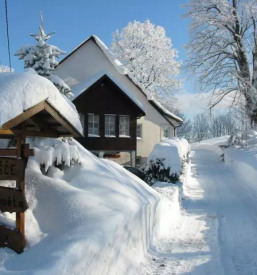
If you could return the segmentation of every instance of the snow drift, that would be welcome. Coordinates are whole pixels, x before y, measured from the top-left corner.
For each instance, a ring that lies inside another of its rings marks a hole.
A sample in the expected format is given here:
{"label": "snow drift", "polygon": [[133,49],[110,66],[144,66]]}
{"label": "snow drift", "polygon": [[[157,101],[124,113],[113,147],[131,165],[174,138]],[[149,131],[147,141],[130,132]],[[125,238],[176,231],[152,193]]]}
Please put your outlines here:
{"label": "snow drift", "polygon": [[[158,227],[154,227],[155,221],[161,218],[156,216],[156,209],[159,204],[161,196],[140,179],[113,162],[99,159],[85,149],[74,140],[72,144],[77,146],[80,154],[80,164],[76,164],[61,171],[57,168],[51,167],[46,177],[41,173],[39,161],[34,157],[30,158],[26,173],[26,197],[30,208],[26,212],[26,226],[27,248],[23,254],[19,255],[7,248],[0,250],[0,274],[95,274],[137,274],[136,269],[139,264],[144,261],[154,235],[158,236]],[[0,222],[14,228],[14,215],[6,213],[0,215]]]}

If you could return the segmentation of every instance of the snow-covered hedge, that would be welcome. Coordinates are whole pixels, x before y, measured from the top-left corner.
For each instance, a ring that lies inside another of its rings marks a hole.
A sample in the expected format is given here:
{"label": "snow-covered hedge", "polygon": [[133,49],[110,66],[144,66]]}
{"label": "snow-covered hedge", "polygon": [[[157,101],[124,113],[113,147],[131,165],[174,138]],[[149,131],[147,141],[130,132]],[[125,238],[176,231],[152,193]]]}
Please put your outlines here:
{"label": "snow-covered hedge", "polygon": [[190,147],[187,141],[183,138],[172,138],[167,140],[162,141],[154,146],[153,150],[149,156],[147,161],[147,165],[145,171],[148,177],[150,177],[151,182],[158,180],[169,182],[176,182],[183,173],[184,168],[185,164],[188,159],[188,156],[190,151]]}
{"label": "snow-covered hedge", "polygon": [[53,166],[59,167],[62,166],[69,166],[75,163],[80,163],[80,155],[77,146],[72,144],[72,138],[47,139],[38,138],[29,140],[32,148],[33,146],[35,153],[35,158],[42,168],[43,172],[48,172],[48,169]]}

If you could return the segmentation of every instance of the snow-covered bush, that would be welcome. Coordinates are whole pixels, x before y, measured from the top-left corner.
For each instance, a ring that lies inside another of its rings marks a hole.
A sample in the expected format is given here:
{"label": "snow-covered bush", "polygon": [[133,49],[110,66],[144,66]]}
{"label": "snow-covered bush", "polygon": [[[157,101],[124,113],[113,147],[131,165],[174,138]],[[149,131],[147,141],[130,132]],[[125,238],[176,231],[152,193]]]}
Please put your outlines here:
{"label": "snow-covered bush", "polygon": [[164,161],[166,160],[164,159],[158,159],[158,157],[155,161],[150,159],[147,170],[145,171],[146,177],[145,181],[151,186],[152,185],[157,181],[160,182],[170,182],[174,183],[178,181],[180,176],[179,174],[170,172],[171,168],[169,167],[165,167]]}
{"label": "snow-covered bush", "polygon": [[10,70],[10,67],[4,65],[0,65],[0,73],[8,72],[12,72],[15,71],[11,68]]}
{"label": "snow-covered bush", "polygon": [[181,175],[185,174],[185,166],[187,161],[189,157],[190,147],[187,141],[183,138],[170,138],[172,139],[165,140],[160,142],[155,145],[153,150],[149,156],[147,161],[147,165],[145,169],[145,172],[147,176],[147,182],[152,185],[155,181],[174,182],[178,181]]}
{"label": "snow-covered bush", "polygon": [[35,139],[31,139],[30,144],[34,148],[36,161],[41,164],[41,168],[44,173],[48,172],[48,169],[53,166],[63,169],[64,166],[69,166],[76,163],[80,163],[80,155],[78,149],[76,145],[72,145],[72,138],[68,139],[69,138],[49,139],[37,138]]}

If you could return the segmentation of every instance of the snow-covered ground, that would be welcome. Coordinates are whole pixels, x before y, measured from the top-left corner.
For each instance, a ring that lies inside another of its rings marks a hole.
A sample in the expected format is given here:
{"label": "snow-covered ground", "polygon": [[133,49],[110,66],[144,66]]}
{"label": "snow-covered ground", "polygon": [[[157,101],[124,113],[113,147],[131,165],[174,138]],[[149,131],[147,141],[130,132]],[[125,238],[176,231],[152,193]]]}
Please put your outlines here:
{"label": "snow-covered ground", "polygon": [[[45,176],[41,173],[36,156],[29,160],[26,178],[26,196],[30,207],[26,212],[26,226],[27,248],[23,254],[19,255],[7,248],[0,250],[0,274],[49,274],[53,275],[76,274],[92,274],[96,275],[111,274],[136,274],[137,267],[145,260],[145,256],[155,234],[154,223],[156,217],[156,209],[161,197],[158,193],[138,178],[114,162],[99,159],[93,155],[76,142],[74,142],[79,148],[81,163],[61,171],[56,168],[51,168],[50,177]],[[1,224],[5,224],[14,228],[14,214],[6,213],[0,215]]]}
{"label": "snow-covered ground", "polygon": [[[254,159],[257,152],[234,149],[229,149],[226,154],[226,163],[221,162],[219,144],[224,144],[227,138],[219,138],[192,145],[191,164],[188,173],[184,178],[184,185],[156,182],[153,189],[118,165],[110,161],[98,159],[78,144],[81,162],[63,171],[51,167],[50,178],[41,174],[36,157],[30,159],[27,174],[26,194],[30,207],[26,213],[26,232],[28,244],[25,252],[19,256],[7,248],[0,250],[0,274],[90,274],[148,275],[159,274],[235,275],[257,274],[257,199],[256,168]],[[14,227],[13,215],[7,213],[0,216],[1,223]]]}
{"label": "snow-covered ground", "polygon": [[[168,235],[157,245],[157,249],[153,251],[148,264],[142,266],[141,274],[193,274],[202,275],[209,274],[230,275],[257,274],[257,203],[256,164],[253,160],[256,156],[256,152],[250,152],[234,149],[229,149],[225,164],[221,162],[219,157],[221,152],[217,144],[224,144],[227,138],[218,138],[192,145],[191,170],[183,187],[182,213],[171,227]],[[162,191],[168,197],[174,198],[174,192],[163,186]]]}

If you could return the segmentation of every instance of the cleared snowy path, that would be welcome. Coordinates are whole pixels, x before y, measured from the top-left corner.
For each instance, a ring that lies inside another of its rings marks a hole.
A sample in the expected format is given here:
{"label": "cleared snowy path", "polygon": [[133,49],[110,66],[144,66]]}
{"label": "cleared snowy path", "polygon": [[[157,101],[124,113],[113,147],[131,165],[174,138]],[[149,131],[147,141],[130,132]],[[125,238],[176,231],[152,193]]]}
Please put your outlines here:
{"label": "cleared snowy path", "polygon": [[220,152],[215,145],[200,145],[194,147],[192,151],[192,158],[191,175],[186,183],[184,187],[186,197],[183,201],[183,207],[185,210],[182,217],[171,230],[170,234],[158,247],[158,251],[153,252],[153,259],[150,264],[142,270],[142,274],[194,274],[201,275],[206,274],[225,275],[257,274],[257,179],[250,182],[239,178],[227,166],[220,162],[219,157]]}

